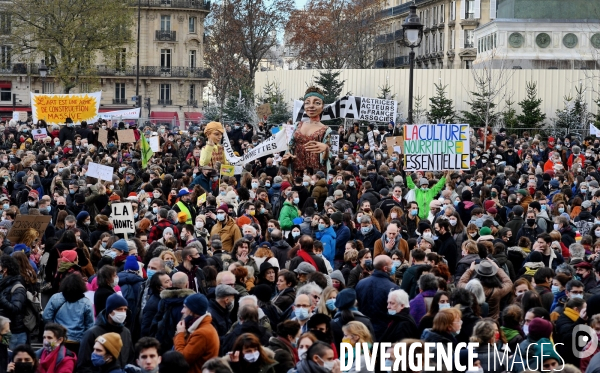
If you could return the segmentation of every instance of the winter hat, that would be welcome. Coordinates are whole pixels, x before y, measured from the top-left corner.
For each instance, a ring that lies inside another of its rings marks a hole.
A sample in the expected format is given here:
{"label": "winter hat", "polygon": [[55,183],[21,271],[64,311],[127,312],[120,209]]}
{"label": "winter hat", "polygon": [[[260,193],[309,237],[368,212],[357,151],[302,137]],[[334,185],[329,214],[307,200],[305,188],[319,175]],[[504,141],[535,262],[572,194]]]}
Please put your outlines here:
{"label": "winter hat", "polygon": [[533,251],[530,256],[530,262],[541,262],[543,261],[543,257],[541,253],[536,251]]}
{"label": "winter hat", "polygon": [[343,197],[344,194],[342,190],[338,189],[336,189],[333,193],[334,197]]}
{"label": "winter hat", "polygon": [[560,185],[558,180],[553,179],[551,180],[550,181],[550,186],[554,188],[558,188],[559,186]]}
{"label": "winter hat", "polygon": [[495,206],[495,202],[491,200],[488,200],[484,202],[484,210],[487,211],[491,208]]}
{"label": "winter hat", "polygon": [[178,197],[182,197],[191,193],[189,191],[187,188],[184,188],[180,190],[178,194]]}
{"label": "winter hat", "polygon": [[517,216],[522,216],[524,212],[523,206],[517,205],[512,209],[513,214]]}
{"label": "winter hat", "polygon": [[136,257],[132,255],[131,255],[126,258],[126,259],[124,267],[124,270],[139,271],[139,265]]}
{"label": "winter hat", "polygon": [[345,280],[340,270],[335,270],[330,274],[330,278],[333,279],[337,280],[345,286]]}
{"label": "winter hat", "polygon": [[316,271],[315,267],[311,264],[307,262],[303,262],[298,265],[298,267],[293,271],[299,274],[308,274],[312,273]]}
{"label": "winter hat", "polygon": [[280,183],[284,180],[280,177],[282,176],[276,176],[273,180],[274,183]]}
{"label": "winter hat", "polygon": [[553,328],[552,323],[542,318],[536,317],[529,324],[529,335],[532,340],[536,340],[544,338],[548,338],[551,336]]}
{"label": "winter hat", "polygon": [[129,196],[125,199],[133,201],[137,201],[138,199],[137,193],[133,192],[131,192],[127,195]]}
{"label": "winter hat", "polygon": [[75,202],[78,203],[85,203],[85,196],[83,194],[79,193],[78,193],[74,195]]}
{"label": "winter hat", "polygon": [[529,195],[529,192],[527,190],[523,189],[520,189],[515,193],[520,194],[525,197]]}
{"label": "winter hat", "polygon": [[429,185],[429,181],[425,178],[421,178],[419,184],[420,185]]}
{"label": "winter hat", "polygon": [[177,216],[180,223],[185,223],[187,220],[187,214],[184,212],[179,212]]}
{"label": "winter hat", "polygon": [[472,192],[468,190],[463,190],[462,193],[462,201],[471,201],[472,197]]}
{"label": "winter hat", "polygon": [[251,290],[251,293],[257,297],[257,299],[265,303],[269,303],[271,298],[272,292],[270,286],[266,284],[260,284],[256,286]]}
{"label": "winter hat", "polygon": [[171,233],[169,234],[174,235],[174,232],[172,228],[170,227],[166,227],[163,231],[163,238],[164,238],[166,233]]}
{"label": "winter hat", "polygon": [[215,291],[215,295],[217,299],[227,297],[225,296],[237,295],[240,293],[232,287],[228,285],[221,284],[216,287]]}
{"label": "winter hat", "polygon": [[[498,210],[494,207],[492,207],[488,209],[488,213],[491,214],[497,214],[498,212]],[[496,221],[494,221],[495,225],[498,225]]]}
{"label": "winter hat", "polygon": [[[121,239],[113,243],[111,247],[113,248],[124,252],[127,253],[129,252],[129,247],[127,243],[124,239]],[[164,228],[167,229],[169,228]]]}
{"label": "winter hat", "polygon": [[354,306],[356,302],[356,297],[357,297],[355,289],[348,288],[343,290],[338,294],[336,298],[335,305],[338,310],[348,309]]}
{"label": "winter hat", "polygon": [[229,211],[229,208],[227,204],[222,204],[218,209],[223,210],[227,215]]}
{"label": "winter hat", "polygon": [[488,227],[482,227],[479,232],[480,236],[484,236],[491,235],[491,229]]}
{"label": "winter hat", "polygon": [[111,355],[116,359],[119,357],[123,344],[122,340],[119,334],[113,332],[107,333],[97,337],[94,341],[101,344],[107,351]]}
{"label": "winter hat", "polygon": [[431,226],[428,220],[421,220],[418,225],[418,229],[416,229],[420,232],[422,232],[426,229],[431,229]]}
{"label": "winter hat", "polygon": [[86,211],[82,211],[77,215],[76,220],[84,220],[88,218],[90,216],[88,212]]}
{"label": "winter hat", "polygon": [[29,247],[26,245],[21,243],[14,245],[13,251],[16,252],[22,251],[27,254],[28,253],[31,251],[30,247]]}
{"label": "winter hat", "polygon": [[283,191],[288,188],[292,186],[291,185],[288,181],[285,181],[281,183],[281,190]]}
{"label": "winter hat", "polygon": [[274,269],[276,273],[277,273],[279,269],[277,266],[273,266],[270,262],[265,260],[260,266],[259,269],[259,273],[262,274],[263,274],[270,269]]}
{"label": "winter hat", "polygon": [[109,201],[120,201],[120,196],[115,193],[114,193],[109,197]]}
{"label": "winter hat", "polygon": [[339,224],[342,222],[343,218],[343,214],[340,212],[334,212],[331,216],[331,218],[335,224]]}
{"label": "winter hat", "polygon": [[116,293],[109,296],[106,301],[106,305],[105,307],[106,311],[106,315],[108,315],[112,313],[115,309],[122,307],[128,307],[128,303],[126,299],[122,296]]}
{"label": "winter hat", "polygon": [[184,304],[190,311],[199,316],[202,316],[206,314],[208,306],[208,301],[206,297],[202,294],[192,294],[185,298]]}
{"label": "winter hat", "polygon": [[39,198],[39,192],[38,194],[37,190],[34,189],[30,190],[30,191],[28,195],[30,197]]}
{"label": "winter hat", "polygon": [[66,250],[61,253],[61,259],[73,263],[76,261],[78,253],[74,250]]}

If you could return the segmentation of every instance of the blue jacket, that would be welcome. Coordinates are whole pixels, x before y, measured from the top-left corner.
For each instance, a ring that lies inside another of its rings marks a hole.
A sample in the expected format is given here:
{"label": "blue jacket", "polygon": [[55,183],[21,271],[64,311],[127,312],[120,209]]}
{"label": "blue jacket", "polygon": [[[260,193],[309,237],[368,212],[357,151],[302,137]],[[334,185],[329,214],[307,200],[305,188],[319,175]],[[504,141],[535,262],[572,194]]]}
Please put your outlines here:
{"label": "blue jacket", "polygon": [[323,255],[330,263],[333,267],[335,252],[336,254],[336,233],[332,226],[325,228],[325,230],[316,232],[316,236],[317,240],[321,241],[323,245]]}
{"label": "blue jacket", "polygon": [[389,291],[401,289],[391,279],[389,274],[379,270],[374,270],[372,275],[359,281],[355,288],[357,296],[359,310],[366,316],[370,318],[375,332],[375,340],[379,341],[383,335],[389,322],[389,317],[387,311],[387,302]]}
{"label": "blue jacket", "polygon": [[140,303],[144,283],[144,279],[136,273],[134,273],[127,271],[122,271],[117,274],[119,278],[119,284],[123,297],[128,301],[128,308],[133,316],[131,320],[127,320],[127,325],[131,330],[131,325],[135,325],[138,313],[138,306]]}
{"label": "blue jacket", "polygon": [[345,246],[347,242],[351,239],[351,234],[350,229],[343,223],[338,226],[338,229],[334,228],[336,235],[335,256],[335,260],[339,260],[343,261],[343,257],[345,252]]}
{"label": "blue jacket", "polygon": [[151,331],[152,322],[158,311],[159,304],[160,300],[160,294],[154,294],[151,289],[148,289],[149,296],[146,302],[146,304],[142,311],[141,326],[141,336],[152,336]]}
{"label": "blue jacket", "polygon": [[63,326],[67,329],[67,340],[76,341],[81,341],[85,332],[94,325],[93,306],[90,300],[86,296],[72,303],[67,302],[62,293],[57,293],[50,298],[43,312],[42,317],[46,323],[52,322],[57,323]]}
{"label": "blue jacket", "polygon": [[212,191],[211,185],[212,183],[209,177],[207,177],[202,173],[200,173],[193,181],[189,188],[193,188],[196,185],[200,185],[207,193],[211,193]]}

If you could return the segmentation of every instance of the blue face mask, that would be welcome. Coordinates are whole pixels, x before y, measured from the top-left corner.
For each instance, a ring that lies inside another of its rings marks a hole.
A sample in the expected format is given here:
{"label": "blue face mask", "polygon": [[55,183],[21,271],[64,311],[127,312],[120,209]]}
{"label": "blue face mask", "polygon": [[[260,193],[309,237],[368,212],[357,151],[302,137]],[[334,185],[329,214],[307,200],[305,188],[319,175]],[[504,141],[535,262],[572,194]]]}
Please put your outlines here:
{"label": "blue face mask", "polygon": [[293,231],[292,233],[292,237],[295,238],[299,237],[300,236],[300,232],[297,232]]}
{"label": "blue face mask", "polygon": [[156,272],[156,270],[150,269],[146,270],[148,279],[149,281]]}
{"label": "blue face mask", "polygon": [[272,185],[269,183],[265,183],[265,187],[269,187]]}
{"label": "blue face mask", "polygon": [[418,214],[418,210],[417,209],[413,209],[412,208],[411,213],[412,216],[416,216]]}
{"label": "blue face mask", "polygon": [[350,187],[354,187],[355,183],[354,181],[350,181],[349,184]]}
{"label": "blue face mask", "polygon": [[371,231],[372,227],[370,226],[366,227],[361,227],[361,233],[364,235],[368,234]]}
{"label": "blue face mask", "polygon": [[103,356],[101,356],[95,353],[92,353],[91,357],[91,361],[94,366],[99,367],[105,364],[106,362]]}
{"label": "blue face mask", "polygon": [[308,187],[309,184],[310,183],[305,181],[302,183],[304,187]]}
{"label": "blue face mask", "polygon": [[372,260],[370,259],[366,260],[365,261],[365,266],[369,266],[372,265]]}
{"label": "blue face mask", "polygon": [[394,315],[398,312],[392,309],[388,309],[388,314],[393,316]]}
{"label": "blue face mask", "polygon": [[116,252],[111,250],[106,253],[106,255],[110,257],[114,260],[116,258],[117,254]]}
{"label": "blue face mask", "polygon": [[224,213],[221,213],[217,214],[217,219],[220,221],[224,221],[225,219],[225,215]]}
{"label": "blue face mask", "polygon": [[293,203],[297,205],[298,205],[300,201],[299,197],[295,197],[294,199],[293,197]]}
{"label": "blue face mask", "polygon": [[547,209],[547,205],[541,205],[541,207],[542,211],[546,211]]}
{"label": "blue face mask", "polygon": [[329,311],[334,311],[336,309],[335,304],[336,299],[328,299],[326,302],[326,306]]}
{"label": "blue face mask", "polygon": [[303,308],[296,308],[294,311],[295,315],[297,319],[302,321],[308,319],[309,317],[309,313],[307,309]]}
{"label": "blue face mask", "polygon": [[564,213],[565,209],[563,208],[558,208],[558,212],[561,214]]}
{"label": "blue face mask", "polygon": [[135,213],[134,214],[134,219],[137,219],[139,215],[137,212]]}
{"label": "blue face mask", "polygon": [[395,275],[397,267],[398,266],[393,265],[391,270],[390,275]]}
{"label": "blue face mask", "polygon": [[560,293],[560,287],[555,285],[552,285],[551,290],[552,288],[552,293],[555,295],[559,293]]}
{"label": "blue face mask", "polygon": [[440,310],[445,309],[449,309],[451,307],[449,303],[441,303],[440,302],[439,307]]}
{"label": "blue face mask", "polygon": [[71,194],[75,194],[75,190],[70,189],[69,192]]}
{"label": "blue face mask", "polygon": [[319,223],[318,226],[319,231],[322,231],[326,229],[326,225],[321,223]]}
{"label": "blue face mask", "polygon": [[4,204],[3,205],[3,209],[5,210],[9,209],[10,205],[6,203]]}
{"label": "blue face mask", "polygon": [[101,244],[102,248],[104,248],[105,249],[107,245],[107,243],[106,242],[102,242]]}
{"label": "blue face mask", "polygon": [[153,210],[152,210],[154,214],[157,214],[159,210],[159,208],[157,207],[153,207]]}
{"label": "blue face mask", "polygon": [[253,189],[254,189],[258,188],[259,184],[257,183],[251,183]]}

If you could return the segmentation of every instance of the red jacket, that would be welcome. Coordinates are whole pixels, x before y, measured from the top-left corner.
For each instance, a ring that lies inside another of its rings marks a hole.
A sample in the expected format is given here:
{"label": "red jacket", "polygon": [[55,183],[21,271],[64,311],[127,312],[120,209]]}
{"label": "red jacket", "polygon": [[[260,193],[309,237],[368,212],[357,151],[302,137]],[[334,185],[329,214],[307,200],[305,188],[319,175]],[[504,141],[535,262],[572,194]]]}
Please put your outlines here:
{"label": "red jacket", "polygon": [[49,354],[45,348],[39,349],[36,353],[40,362],[38,369],[38,373],[71,373],[74,371],[77,361],[76,355],[72,351],[67,350],[65,346],[61,345]]}

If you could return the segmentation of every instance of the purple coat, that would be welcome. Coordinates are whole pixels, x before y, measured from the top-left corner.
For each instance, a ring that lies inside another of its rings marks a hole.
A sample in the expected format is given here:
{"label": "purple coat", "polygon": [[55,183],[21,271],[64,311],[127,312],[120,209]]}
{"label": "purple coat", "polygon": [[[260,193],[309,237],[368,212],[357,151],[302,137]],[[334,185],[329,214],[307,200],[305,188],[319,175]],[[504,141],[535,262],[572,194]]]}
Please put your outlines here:
{"label": "purple coat", "polygon": [[436,294],[437,290],[428,290],[418,294],[414,299],[410,301],[410,314],[418,325],[422,317],[426,315],[427,309],[424,297],[432,297]]}

